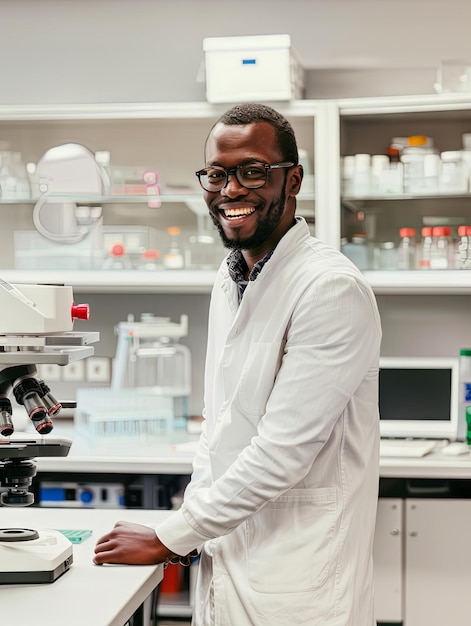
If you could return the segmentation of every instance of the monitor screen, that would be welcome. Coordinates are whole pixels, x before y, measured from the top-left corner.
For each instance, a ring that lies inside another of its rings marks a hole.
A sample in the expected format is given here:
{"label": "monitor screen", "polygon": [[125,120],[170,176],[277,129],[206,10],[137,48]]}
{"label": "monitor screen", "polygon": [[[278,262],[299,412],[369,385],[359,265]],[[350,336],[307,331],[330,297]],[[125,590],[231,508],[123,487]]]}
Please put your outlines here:
{"label": "monitor screen", "polygon": [[459,385],[458,378],[459,359],[443,358],[385,357],[380,360],[379,389],[379,402],[381,435],[385,437],[412,437],[456,439],[458,434],[458,421],[457,410]]}

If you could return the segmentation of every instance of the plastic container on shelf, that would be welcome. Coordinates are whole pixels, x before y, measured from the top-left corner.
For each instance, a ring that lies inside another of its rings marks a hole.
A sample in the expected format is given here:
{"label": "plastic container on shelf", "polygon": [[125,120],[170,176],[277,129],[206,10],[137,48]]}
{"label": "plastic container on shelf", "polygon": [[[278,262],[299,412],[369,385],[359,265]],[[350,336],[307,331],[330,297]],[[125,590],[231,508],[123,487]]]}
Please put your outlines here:
{"label": "plastic container on shelf", "polygon": [[371,154],[359,153],[354,155],[354,170],[352,180],[352,195],[357,197],[368,196],[371,192]]}
{"label": "plastic container on shelf", "polygon": [[183,269],[185,266],[185,253],[181,246],[181,242],[180,238],[181,234],[181,229],[177,226],[172,226],[167,229],[169,237],[169,241],[167,250],[163,258],[163,264],[166,269]]}
{"label": "plastic container on shelf", "polygon": [[401,161],[404,167],[403,173],[404,179],[404,189],[405,193],[417,194],[434,192],[438,190],[438,181],[440,161],[438,153],[433,147],[433,141],[429,138],[423,135],[414,135],[408,137],[408,144],[402,149],[401,156]]}
{"label": "plastic container on shelf", "polygon": [[384,270],[397,270],[397,251],[395,247],[394,242],[390,241],[381,242],[379,246],[379,269]]}
{"label": "plastic container on shelf", "polygon": [[431,269],[431,253],[433,241],[433,227],[427,227],[429,226],[421,228],[421,239],[419,248],[417,256],[417,265],[418,269],[427,270]]}
{"label": "plastic container on shelf", "polygon": [[439,226],[433,227],[432,234],[432,241],[430,259],[430,269],[453,269],[454,265],[453,258],[453,248],[451,236],[451,228],[448,226]]}
{"label": "plastic container on shelf", "polygon": [[103,269],[108,270],[129,270],[133,269],[132,263],[128,257],[124,244],[120,243],[116,243],[111,246],[108,255],[103,264]]}
{"label": "plastic container on shelf", "polygon": [[355,159],[354,155],[348,155],[342,157],[341,162],[342,191],[345,196],[349,196],[353,195],[353,181],[355,169]]}
{"label": "plastic container on shelf", "polygon": [[403,192],[403,165],[400,159],[400,149],[390,145],[387,150],[388,166],[381,171],[381,177],[379,183],[379,193],[387,195],[390,194],[399,194]]}
{"label": "plastic container on shelf", "polygon": [[463,152],[458,150],[442,152],[440,156],[441,160],[441,165],[439,183],[440,192],[444,194],[462,194],[467,192],[468,188],[468,181],[469,175],[467,165],[463,157]]}
{"label": "plastic container on shelf", "polygon": [[209,234],[197,234],[189,236],[188,245],[185,251],[185,266],[192,269],[216,269],[220,264],[223,257],[221,253],[221,247],[215,237]]}
{"label": "plastic container on shelf", "polygon": [[371,194],[376,195],[381,195],[385,192],[384,187],[385,173],[390,169],[390,161],[388,156],[381,154],[375,154],[371,156],[371,175],[370,186]]}
{"label": "plastic container on shelf", "polygon": [[369,262],[368,245],[366,233],[358,233],[353,235],[350,242],[344,241],[341,247],[341,252],[361,270],[365,270],[369,269]]}
{"label": "plastic container on shelf", "polygon": [[466,225],[460,225],[457,230],[458,239],[456,247],[455,260],[455,267],[458,269],[471,269],[471,227]]}
{"label": "plastic container on shelf", "polygon": [[411,270],[416,268],[417,261],[416,256],[416,232],[415,228],[404,227],[399,229],[400,242],[397,249],[397,269],[402,270]]}
{"label": "plastic container on shelf", "polygon": [[147,271],[151,271],[159,269],[159,261],[158,263],[159,255],[159,251],[155,249],[147,249],[143,251],[141,258],[141,262],[138,268]]}
{"label": "plastic container on shelf", "polygon": [[29,199],[31,196],[31,189],[28,174],[20,152],[1,150],[0,153],[0,196],[4,199]]}

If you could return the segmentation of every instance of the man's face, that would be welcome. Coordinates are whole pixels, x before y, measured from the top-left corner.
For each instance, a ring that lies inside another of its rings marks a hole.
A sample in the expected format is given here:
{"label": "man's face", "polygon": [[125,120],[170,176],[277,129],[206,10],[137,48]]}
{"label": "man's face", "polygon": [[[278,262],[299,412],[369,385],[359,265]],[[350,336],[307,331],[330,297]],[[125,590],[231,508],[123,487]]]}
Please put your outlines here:
{"label": "man's face", "polygon": [[[259,252],[261,256],[275,247],[278,242],[288,229],[293,225],[295,208],[294,196],[299,189],[300,182],[299,167],[269,170],[267,183],[263,187],[256,189],[247,189],[238,182],[235,174],[231,174],[225,187],[217,192],[203,192],[212,220],[218,229],[225,247]],[[275,131],[271,125],[265,122],[259,122],[241,126],[217,124],[212,131],[206,143],[206,167],[216,165],[229,169],[248,162],[259,162],[269,164],[279,163],[284,160],[276,143]],[[292,183],[293,171],[298,184],[296,191],[292,193]]]}

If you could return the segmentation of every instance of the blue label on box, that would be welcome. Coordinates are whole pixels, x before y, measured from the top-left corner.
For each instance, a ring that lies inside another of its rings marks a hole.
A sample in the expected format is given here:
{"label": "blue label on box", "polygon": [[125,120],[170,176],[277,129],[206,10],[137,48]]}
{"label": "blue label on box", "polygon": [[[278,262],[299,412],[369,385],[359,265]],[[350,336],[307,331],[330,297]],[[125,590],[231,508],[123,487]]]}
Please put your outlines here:
{"label": "blue label on box", "polygon": [[471,402],[471,383],[464,383],[464,401],[467,402]]}

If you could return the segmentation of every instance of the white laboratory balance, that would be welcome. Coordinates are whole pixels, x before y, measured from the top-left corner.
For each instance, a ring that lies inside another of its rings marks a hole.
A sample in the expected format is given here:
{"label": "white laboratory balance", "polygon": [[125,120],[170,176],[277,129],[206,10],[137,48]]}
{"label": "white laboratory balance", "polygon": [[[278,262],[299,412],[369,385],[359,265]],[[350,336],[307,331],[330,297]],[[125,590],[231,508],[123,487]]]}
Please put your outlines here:
{"label": "white laboratory balance", "polygon": [[[43,438],[53,429],[52,417],[58,413],[63,405],[55,399],[46,383],[38,377],[36,364],[56,364],[63,365],[93,355],[95,349],[90,345],[100,338],[97,332],[82,333],[72,332],[74,319],[88,319],[88,305],[74,305],[72,287],[57,285],[13,285],[0,278],[0,506],[24,507],[33,503],[33,495],[28,490],[36,473],[35,457],[67,457],[71,444],[71,440]],[[19,528],[0,528],[0,584],[45,583],[54,581],[71,567],[73,559],[72,544],[60,531]],[[13,411],[9,396],[12,392],[18,404],[23,405],[39,436],[27,436],[23,439],[9,438],[14,434]]]}

